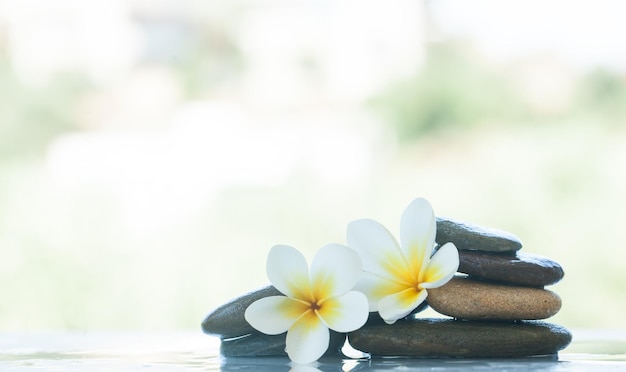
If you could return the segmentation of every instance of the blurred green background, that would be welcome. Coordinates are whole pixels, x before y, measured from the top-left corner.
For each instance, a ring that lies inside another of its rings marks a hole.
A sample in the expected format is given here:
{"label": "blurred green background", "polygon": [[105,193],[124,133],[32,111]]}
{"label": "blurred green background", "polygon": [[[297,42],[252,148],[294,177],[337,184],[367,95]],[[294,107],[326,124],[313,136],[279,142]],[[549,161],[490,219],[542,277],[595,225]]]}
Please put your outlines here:
{"label": "blurred green background", "polygon": [[375,218],[397,234],[401,212],[414,197],[427,197],[437,214],[507,230],[521,237],[526,252],[548,256],[564,265],[565,279],[551,288],[563,298],[563,309],[551,320],[571,328],[625,328],[624,266],[626,239],[621,230],[626,217],[626,50],[623,44],[625,5],[619,1],[569,2],[424,0],[358,1],[140,1],[0,1],[0,321],[1,330],[198,329],[204,314],[227,300],[266,284],[265,257],[272,244],[290,244],[310,256],[327,242],[345,243],[345,226],[355,218]]}

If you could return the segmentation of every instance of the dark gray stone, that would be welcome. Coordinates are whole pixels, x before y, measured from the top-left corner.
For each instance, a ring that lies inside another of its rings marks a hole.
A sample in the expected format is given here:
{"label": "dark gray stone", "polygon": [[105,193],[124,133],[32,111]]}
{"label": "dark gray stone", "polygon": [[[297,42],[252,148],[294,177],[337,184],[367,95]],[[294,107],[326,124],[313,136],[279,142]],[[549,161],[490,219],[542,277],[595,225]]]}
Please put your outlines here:
{"label": "dark gray stone", "polygon": [[247,307],[255,301],[262,298],[273,296],[282,295],[277,289],[272,286],[267,286],[260,289],[236,298],[214,310],[206,316],[202,323],[202,329],[204,333],[219,336],[223,339],[236,337],[257,332],[244,318],[244,314]]}
{"label": "dark gray stone", "polygon": [[[267,335],[256,332],[255,333],[241,337],[233,339],[221,341],[220,352],[223,356],[230,357],[247,357],[270,356],[288,356],[285,351],[286,343],[286,334],[274,335]],[[346,339],[346,335],[338,332],[330,331],[330,340],[328,350],[324,355],[339,355]]]}
{"label": "dark gray stone", "polygon": [[563,327],[545,322],[533,321],[525,321],[508,323],[496,322],[464,321],[448,319],[421,319],[417,320],[401,320],[392,325],[376,325],[366,326],[349,334],[348,339],[350,344],[357,349],[375,356],[402,356],[432,358],[456,357],[469,358],[490,358],[535,356],[554,354],[566,347],[571,341],[571,333]]}
{"label": "dark gray stone", "polygon": [[[244,319],[244,314],[247,307],[255,301],[262,298],[272,296],[283,295],[277,289],[270,285],[238,297],[219,307],[207,315],[202,323],[202,329],[204,333],[217,336],[223,339],[227,339],[255,333],[258,332]],[[376,311],[370,314],[366,323],[370,324],[385,323]],[[411,313],[415,314],[428,308],[427,302],[424,302]]]}
{"label": "dark gray stone", "polygon": [[460,250],[459,255],[460,263],[458,271],[467,274],[472,278],[516,284],[516,285],[540,287],[556,283],[562,279],[564,275],[562,267],[556,262],[548,258],[537,255],[529,254],[518,252],[514,255],[506,254],[498,254],[475,251],[466,251]]}
{"label": "dark gray stone", "polygon": [[494,252],[514,252],[522,248],[522,243],[518,237],[508,232],[459,221],[443,217],[437,217],[437,227],[436,242],[440,245],[450,242],[454,243],[458,250],[472,250]]}

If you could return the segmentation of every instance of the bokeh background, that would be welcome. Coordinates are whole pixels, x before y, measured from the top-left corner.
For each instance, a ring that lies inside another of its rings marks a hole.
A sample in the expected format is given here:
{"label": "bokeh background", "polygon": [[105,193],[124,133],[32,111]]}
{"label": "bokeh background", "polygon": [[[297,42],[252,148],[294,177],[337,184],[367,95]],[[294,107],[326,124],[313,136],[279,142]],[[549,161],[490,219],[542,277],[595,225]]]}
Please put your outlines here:
{"label": "bokeh background", "polygon": [[524,251],[550,257],[564,265],[565,279],[551,288],[563,297],[563,309],[551,320],[571,328],[625,328],[626,189],[626,44],[625,4],[619,1],[371,0],[231,0],[227,1],[117,0],[0,0],[0,330],[195,330],[206,313],[227,300],[266,284],[265,257],[272,244],[290,244],[310,256],[327,242],[345,243],[345,226],[356,218],[371,217],[397,233],[401,211],[415,196],[428,198],[437,214],[510,231],[522,238]]}

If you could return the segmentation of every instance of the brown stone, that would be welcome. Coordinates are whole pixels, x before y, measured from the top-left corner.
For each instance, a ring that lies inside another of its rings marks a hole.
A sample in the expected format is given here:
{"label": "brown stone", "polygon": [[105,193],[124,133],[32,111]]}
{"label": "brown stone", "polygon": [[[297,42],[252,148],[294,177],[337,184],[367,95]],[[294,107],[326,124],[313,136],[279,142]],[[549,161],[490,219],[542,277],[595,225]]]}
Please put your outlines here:
{"label": "brown stone", "polygon": [[467,251],[459,250],[459,257],[460,263],[458,271],[467,274],[472,278],[482,279],[510,283],[525,286],[531,286],[540,287],[556,283],[562,279],[564,274],[562,267],[556,262],[548,258],[536,255],[517,252],[513,255],[507,254],[499,254],[476,251]]}
{"label": "brown stone", "polygon": [[546,319],[556,314],[561,306],[561,298],[553,292],[545,289],[505,285],[483,282],[461,277],[454,277],[442,287],[428,290],[427,301],[431,308],[442,314],[461,319],[494,320],[527,320]]}
{"label": "brown stone", "polygon": [[450,242],[454,243],[458,250],[473,250],[493,252],[514,252],[522,248],[522,244],[519,238],[513,234],[505,231],[464,222],[443,217],[437,217],[437,224],[436,242],[440,245]]}
{"label": "brown stone", "polygon": [[[233,339],[221,341],[220,352],[223,356],[230,357],[247,357],[270,356],[288,356],[285,351],[286,343],[286,334],[274,335],[267,335],[257,332]],[[340,355],[341,349],[345,342],[346,334],[330,331],[330,339],[328,349],[324,355]]]}
{"label": "brown stone", "polygon": [[216,309],[207,315],[202,323],[202,329],[204,333],[219,336],[223,339],[236,337],[257,332],[245,319],[244,315],[246,308],[255,301],[262,298],[273,296],[282,295],[277,289],[272,286],[267,286],[257,290],[246,294],[232,300]]}
{"label": "brown stone", "polygon": [[536,356],[541,355],[553,355],[567,346],[571,341],[571,335],[568,330],[558,325],[536,321],[525,321],[512,323],[469,321],[463,321],[448,319],[418,319],[416,320],[401,320],[392,325],[374,325],[366,326],[349,334],[348,339],[352,347],[375,356],[402,356],[432,358],[455,357],[475,358]]}

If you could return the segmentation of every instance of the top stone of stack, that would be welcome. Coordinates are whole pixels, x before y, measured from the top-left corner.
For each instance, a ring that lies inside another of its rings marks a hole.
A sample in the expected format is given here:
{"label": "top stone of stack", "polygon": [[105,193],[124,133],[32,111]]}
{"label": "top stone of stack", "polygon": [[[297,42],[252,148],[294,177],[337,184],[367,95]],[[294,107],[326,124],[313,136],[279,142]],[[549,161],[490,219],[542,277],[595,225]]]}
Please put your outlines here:
{"label": "top stone of stack", "polygon": [[520,239],[513,234],[508,232],[450,219],[443,217],[437,217],[437,225],[436,242],[440,245],[450,242],[454,244],[459,250],[491,252],[496,253],[514,253],[522,248],[522,243]]}

